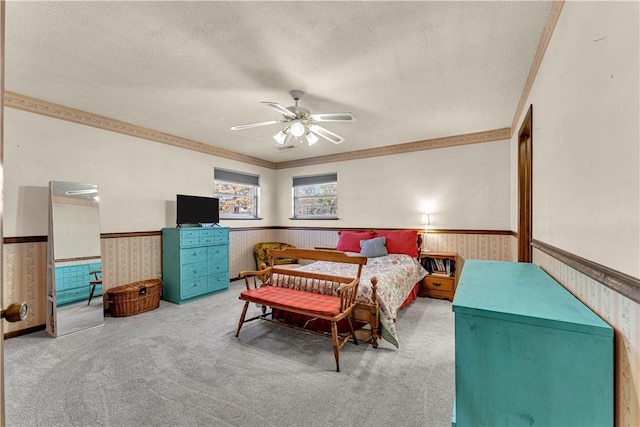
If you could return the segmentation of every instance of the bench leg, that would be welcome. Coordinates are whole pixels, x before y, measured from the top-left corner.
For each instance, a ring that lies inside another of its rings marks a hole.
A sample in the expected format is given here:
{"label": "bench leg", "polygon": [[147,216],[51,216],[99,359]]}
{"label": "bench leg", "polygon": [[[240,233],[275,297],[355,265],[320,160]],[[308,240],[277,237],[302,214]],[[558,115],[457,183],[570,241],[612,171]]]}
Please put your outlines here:
{"label": "bench leg", "polygon": [[358,345],[358,343],[354,330],[350,316],[347,316],[346,318],[350,327],[351,333],[352,338],[355,345]]}
{"label": "bench leg", "polygon": [[337,326],[337,322],[333,321],[331,324],[332,335],[333,347],[334,356],[336,361],[336,371],[340,373],[339,362],[339,351],[340,347],[339,346],[338,335]]}
{"label": "bench leg", "polygon": [[238,337],[240,330],[244,322],[244,321],[249,304],[249,303],[250,302],[246,301],[244,306],[242,312],[240,319],[239,319],[237,331],[235,336]]}

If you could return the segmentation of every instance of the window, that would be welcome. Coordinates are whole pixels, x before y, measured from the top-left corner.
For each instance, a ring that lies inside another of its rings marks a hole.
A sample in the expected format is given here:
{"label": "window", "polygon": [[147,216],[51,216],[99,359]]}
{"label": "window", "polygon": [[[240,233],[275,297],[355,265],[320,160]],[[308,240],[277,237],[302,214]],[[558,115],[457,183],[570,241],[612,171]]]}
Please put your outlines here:
{"label": "window", "polygon": [[219,200],[220,219],[257,219],[259,215],[258,203],[259,199],[259,176],[237,172],[214,168],[215,195]]}
{"label": "window", "polygon": [[297,177],[293,177],[293,217],[297,219],[333,219],[337,218],[337,173],[320,175]]}

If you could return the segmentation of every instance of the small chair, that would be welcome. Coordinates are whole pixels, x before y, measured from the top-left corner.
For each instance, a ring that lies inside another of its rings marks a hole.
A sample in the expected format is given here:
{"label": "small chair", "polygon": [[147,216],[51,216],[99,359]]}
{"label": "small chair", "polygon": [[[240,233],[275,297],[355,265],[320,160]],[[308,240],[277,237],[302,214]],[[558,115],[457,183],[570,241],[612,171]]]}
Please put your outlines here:
{"label": "small chair", "polygon": [[[256,270],[261,270],[263,263],[266,267],[270,265],[270,261],[268,255],[268,251],[271,249],[276,249],[280,250],[290,248],[295,248],[295,246],[286,243],[276,242],[262,242],[254,244],[254,255],[256,266]],[[279,265],[292,264],[298,264],[298,259],[282,258],[278,258],[274,260],[275,264]]]}
{"label": "small chair", "polygon": [[87,306],[88,305],[90,305],[92,299],[97,285],[102,285],[102,271],[100,270],[94,270],[96,271],[91,271],[89,274],[94,276],[94,280],[90,280],[90,284],[91,288]]}

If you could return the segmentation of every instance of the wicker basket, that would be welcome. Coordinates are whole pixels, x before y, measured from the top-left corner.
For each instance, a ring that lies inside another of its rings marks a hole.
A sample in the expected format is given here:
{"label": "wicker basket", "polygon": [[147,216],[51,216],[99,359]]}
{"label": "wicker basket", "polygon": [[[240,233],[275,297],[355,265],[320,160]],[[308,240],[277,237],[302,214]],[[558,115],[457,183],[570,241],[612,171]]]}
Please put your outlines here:
{"label": "wicker basket", "polygon": [[121,317],[133,315],[158,308],[162,293],[162,282],[159,278],[158,279],[145,280],[123,285],[112,288],[107,291],[107,299],[112,317]]}

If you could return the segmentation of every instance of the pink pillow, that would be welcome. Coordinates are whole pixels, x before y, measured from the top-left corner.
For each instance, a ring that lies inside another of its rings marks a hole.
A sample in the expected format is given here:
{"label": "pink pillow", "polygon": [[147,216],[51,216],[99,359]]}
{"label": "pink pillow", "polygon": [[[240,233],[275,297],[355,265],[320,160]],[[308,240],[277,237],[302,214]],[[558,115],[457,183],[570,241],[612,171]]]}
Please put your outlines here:
{"label": "pink pillow", "polygon": [[389,254],[406,254],[413,257],[418,257],[417,234],[417,230],[374,230],[376,236],[386,236],[386,247]]}
{"label": "pink pillow", "polygon": [[339,241],[337,245],[336,250],[340,251],[351,252],[355,252],[359,253],[361,249],[360,244],[360,240],[367,240],[373,238],[374,236],[372,231],[364,231],[360,232],[348,231],[341,231],[340,234]]}

